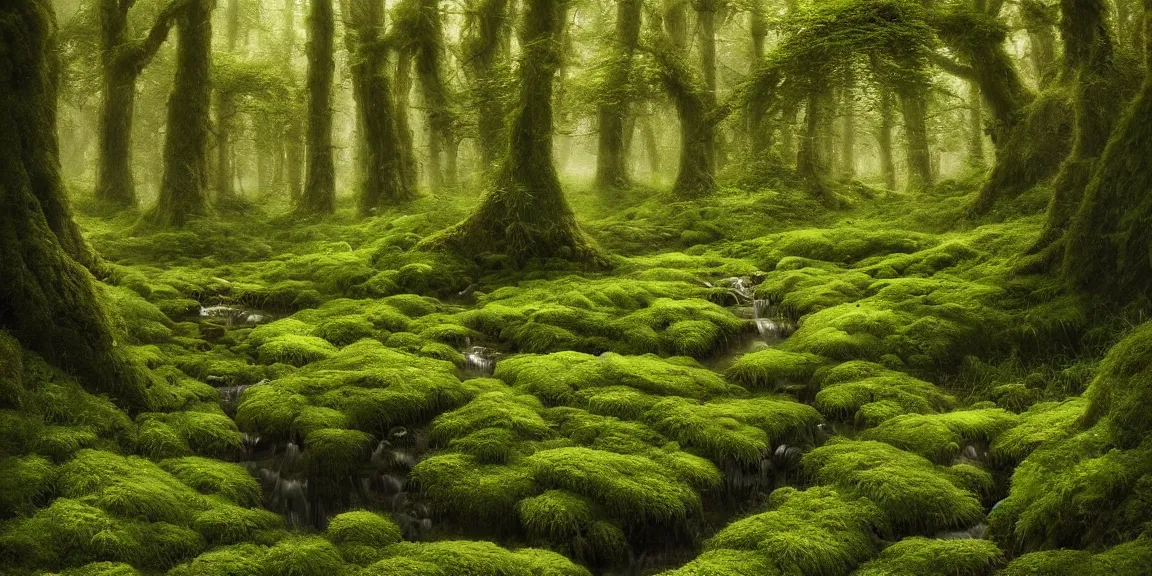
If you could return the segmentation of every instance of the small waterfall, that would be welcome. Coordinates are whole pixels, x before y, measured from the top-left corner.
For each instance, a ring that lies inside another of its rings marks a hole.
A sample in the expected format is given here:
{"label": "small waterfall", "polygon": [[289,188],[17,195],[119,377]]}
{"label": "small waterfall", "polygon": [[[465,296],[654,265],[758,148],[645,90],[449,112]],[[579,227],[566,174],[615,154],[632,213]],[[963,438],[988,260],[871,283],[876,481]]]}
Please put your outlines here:
{"label": "small waterfall", "polygon": [[497,358],[499,354],[493,350],[479,346],[471,346],[465,354],[465,371],[472,373],[488,376],[493,375]]}
{"label": "small waterfall", "polygon": [[797,328],[796,323],[780,312],[779,307],[768,300],[754,300],[752,304],[753,318],[758,333],[768,342],[773,343],[787,338],[793,334]]}
{"label": "small waterfall", "polygon": [[226,326],[245,325],[253,325],[267,323],[271,318],[268,314],[256,311],[249,311],[225,305],[217,305],[213,306],[200,308],[199,317],[206,319],[216,319],[223,320]]}

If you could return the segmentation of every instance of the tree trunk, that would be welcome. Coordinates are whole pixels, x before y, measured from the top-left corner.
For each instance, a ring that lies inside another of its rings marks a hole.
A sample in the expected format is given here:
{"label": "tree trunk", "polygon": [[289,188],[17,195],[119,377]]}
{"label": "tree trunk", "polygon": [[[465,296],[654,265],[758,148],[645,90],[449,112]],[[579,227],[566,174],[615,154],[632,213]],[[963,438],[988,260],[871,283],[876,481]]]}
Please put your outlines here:
{"label": "tree trunk", "polygon": [[625,154],[625,140],[624,129],[629,109],[627,83],[631,74],[633,55],[638,45],[643,2],[639,0],[622,0],[617,3],[615,46],[608,65],[609,70],[603,86],[602,101],[599,106],[599,125],[596,185],[602,188],[612,188],[627,187],[629,179],[627,161]]}
{"label": "tree trunk", "polygon": [[77,230],[68,213],[52,212],[66,206],[56,138],[57,108],[55,20],[49,0],[25,0],[0,4],[0,124],[5,128],[0,131],[0,278],[0,325],[10,330],[22,344],[43,356],[49,362],[76,375],[89,390],[110,394],[130,408],[144,408],[147,379],[116,346],[110,322],[100,302],[92,275],[70,253],[68,245],[83,240],[60,234],[60,230]]}
{"label": "tree trunk", "polygon": [[927,116],[926,88],[922,86],[907,86],[898,88],[904,125],[906,149],[906,160],[908,176],[907,188],[913,190],[922,190],[933,186],[932,165],[926,120]]}
{"label": "tree trunk", "polygon": [[601,264],[603,259],[578,228],[574,215],[564,197],[554,165],[552,152],[553,124],[552,98],[554,80],[560,64],[561,31],[565,22],[564,2],[559,0],[526,0],[521,39],[522,53],[519,74],[519,95],[510,131],[509,147],[495,184],[472,215],[462,223],[425,243],[425,247],[445,247],[464,254],[504,253],[520,264],[531,258],[557,257]]}
{"label": "tree trunk", "polygon": [[828,94],[825,93],[826,87],[817,86],[808,94],[805,115],[805,124],[796,159],[797,174],[805,180],[811,194],[827,205],[831,206],[837,203],[835,197],[828,184],[828,176],[829,166],[825,152],[827,148],[824,138],[825,134],[822,129],[826,123]]}
{"label": "tree trunk", "polygon": [[236,107],[233,94],[226,90],[218,89],[216,97],[216,150],[217,158],[215,187],[216,191],[216,204],[221,205],[232,204],[237,201],[233,180],[234,175],[233,154],[231,147],[231,134],[236,114]]}
{"label": "tree trunk", "polygon": [[362,149],[359,168],[360,176],[358,206],[361,214],[367,215],[379,207],[395,204],[415,197],[415,190],[405,188],[399,152],[400,142],[394,115],[391,81],[386,72],[387,53],[379,47],[384,31],[382,0],[342,0],[341,6],[346,8],[345,40],[350,56],[353,93],[357,109],[357,123]]}
{"label": "tree trunk", "polygon": [[[700,44],[700,64],[706,89],[705,98],[707,109],[714,109],[717,101],[717,66],[715,21],[719,3],[714,0],[693,0],[697,15],[697,27]],[[718,157],[723,155],[723,142],[718,136],[716,127],[714,125],[710,131],[711,142],[706,146],[710,151],[707,159],[709,163],[708,169],[711,174],[715,175],[718,164]]]}
{"label": "tree trunk", "polygon": [[332,140],[332,100],[334,69],[334,18],[332,0],[311,0],[309,24],[309,40],[307,46],[308,67],[307,94],[308,100],[307,159],[305,188],[297,206],[297,211],[303,214],[318,215],[332,214],[335,210],[335,171]]}
{"label": "tree trunk", "polygon": [[[1148,42],[1145,78],[1139,93],[1118,123],[1106,146],[1069,228],[1064,256],[1064,275],[1071,286],[1103,298],[1108,304],[1121,305],[1152,294],[1152,255],[1149,250],[1152,239],[1152,165],[1146,159],[1152,157],[1152,81],[1152,42]],[[1152,0],[1144,0],[1146,43],[1152,37]]]}
{"label": "tree trunk", "polygon": [[413,138],[413,132],[410,126],[409,111],[410,107],[412,55],[411,51],[407,49],[401,49],[397,57],[395,88],[396,92],[395,117],[400,144],[401,175],[405,188],[414,191],[418,189],[418,168],[415,153]]}
{"label": "tree trunk", "polygon": [[97,179],[95,195],[98,200],[116,207],[134,207],[137,202],[131,159],[131,139],[134,114],[136,83],[141,72],[167,37],[175,17],[183,5],[182,0],[174,0],[161,13],[147,36],[134,43],[128,39],[128,12],[130,4],[114,0],[101,0],[99,4],[101,62],[102,76]]}
{"label": "tree trunk", "polygon": [[967,83],[968,89],[968,133],[967,160],[969,167],[978,170],[984,170],[986,166],[984,147],[983,105],[979,87],[975,82],[970,81]]}
{"label": "tree trunk", "polygon": [[480,0],[478,5],[469,13],[471,35],[464,40],[465,68],[469,73],[473,98],[476,102],[477,142],[481,162],[485,171],[492,169],[505,149],[504,121],[506,110],[503,102],[506,89],[504,81],[507,71],[507,60],[509,55],[505,42],[511,35],[508,30],[510,4],[509,0]]}
{"label": "tree trunk", "polygon": [[1065,38],[1069,39],[1065,65],[1076,70],[1075,95],[1076,116],[1073,147],[1052,184],[1054,191],[1049,206],[1045,228],[1031,252],[1052,251],[1042,259],[1053,264],[1062,247],[1058,244],[1082,200],[1084,191],[1089,185],[1098,160],[1107,145],[1115,122],[1130,94],[1123,86],[1113,61],[1114,42],[1107,21],[1107,10],[1101,0],[1063,0]]}
{"label": "tree trunk", "polygon": [[880,86],[880,113],[881,121],[877,137],[882,175],[887,190],[896,190],[896,173],[893,148],[894,110],[893,95],[891,89],[885,86]]}
{"label": "tree trunk", "polygon": [[1039,0],[1021,0],[1020,5],[1020,12],[1023,23],[1028,35],[1030,46],[1030,59],[1038,87],[1042,90],[1050,86],[1057,77],[1058,69],[1056,62],[1056,39],[1054,29],[1055,22],[1051,12],[1052,8],[1044,4]]}
{"label": "tree trunk", "polygon": [[420,14],[412,34],[415,40],[416,55],[415,62],[417,75],[426,109],[429,149],[429,165],[430,181],[435,188],[455,188],[457,178],[455,160],[455,155],[451,150],[458,144],[454,132],[454,119],[449,104],[449,92],[443,73],[444,41],[443,24],[438,0],[419,0]]}
{"label": "tree trunk", "polygon": [[655,126],[654,111],[646,116],[641,128],[643,140],[651,174],[653,178],[659,175],[661,166],[659,149]]}
{"label": "tree trunk", "polygon": [[855,99],[855,72],[850,63],[845,72],[844,84],[841,95],[842,121],[840,164],[840,179],[847,182],[853,180],[856,176],[855,146],[856,142],[855,134],[856,130]]}
{"label": "tree trunk", "polygon": [[210,67],[211,59],[211,15],[215,0],[190,0],[177,28],[178,36],[175,79],[168,103],[167,128],[164,150],[164,172],[157,205],[148,219],[161,226],[181,226],[193,217],[206,214],[208,207],[206,191],[208,174],[207,148],[209,132],[209,111],[211,100]]}

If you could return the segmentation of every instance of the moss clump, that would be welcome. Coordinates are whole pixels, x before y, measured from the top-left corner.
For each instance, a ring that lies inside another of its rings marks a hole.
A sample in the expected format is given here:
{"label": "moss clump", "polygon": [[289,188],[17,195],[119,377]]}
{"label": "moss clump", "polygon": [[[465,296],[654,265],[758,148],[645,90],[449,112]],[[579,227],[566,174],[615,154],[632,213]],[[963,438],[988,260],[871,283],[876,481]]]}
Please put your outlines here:
{"label": "moss clump", "polygon": [[862,576],[888,576],[894,574],[913,574],[931,576],[980,576],[991,573],[1001,561],[1001,551],[994,543],[984,540],[943,540],[913,537],[900,541],[884,550],[879,557],[863,565],[855,574]]}
{"label": "moss clump", "polygon": [[375,547],[383,547],[402,541],[400,529],[392,519],[369,511],[359,510],[343,513],[332,518],[327,529],[326,536],[332,542],[338,544],[360,544]]}
{"label": "moss clump", "polygon": [[[589,572],[558,554],[541,550],[525,549],[513,552],[488,542],[454,541],[442,541],[425,543],[401,543],[390,546],[385,551],[389,558],[380,563],[386,566],[400,558],[406,559],[398,565],[404,566],[411,562],[434,565],[445,574],[466,574],[472,576],[588,576]],[[372,575],[381,572],[367,572]]]}
{"label": "moss clump", "polygon": [[480,395],[461,408],[437,417],[432,424],[432,437],[442,442],[488,428],[501,428],[513,432],[514,436],[521,439],[544,439],[553,435],[552,430],[540,415],[542,407],[535,397],[527,395],[516,395],[506,392],[488,392]]}
{"label": "moss clump", "polygon": [[1001,409],[986,409],[951,412],[943,414],[923,415],[918,414],[895,416],[884,421],[875,428],[864,431],[860,438],[866,440],[877,440],[920,455],[941,464],[950,463],[960,452],[965,444],[987,445],[993,441],[1003,432],[1018,423],[1016,415]]}
{"label": "moss clump", "polygon": [[802,491],[786,488],[775,491],[769,499],[769,510],[729,524],[706,543],[706,550],[726,550],[755,551],[761,557],[757,562],[768,563],[783,573],[824,574],[846,574],[862,562],[873,556],[879,547],[879,539],[874,535],[887,529],[884,514],[867,499],[845,496],[833,487],[817,487]]}
{"label": "moss clump", "polygon": [[1137,446],[1152,432],[1152,423],[1148,417],[1147,408],[1152,401],[1152,323],[1146,323],[1135,329],[1108,352],[1086,394],[1090,402],[1085,418],[1089,425],[1103,419],[1116,444],[1127,449]]}
{"label": "moss clump", "polygon": [[777,349],[768,349],[747,354],[736,360],[727,372],[727,377],[750,389],[757,390],[770,390],[783,388],[792,385],[807,386],[823,360],[817,355],[787,352]]}
{"label": "moss clump", "polygon": [[297,335],[282,335],[272,338],[259,346],[258,353],[260,361],[267,364],[282,363],[297,366],[301,366],[331,357],[337,350],[335,346],[320,337]]}
{"label": "moss clump", "polygon": [[365,338],[372,338],[377,335],[377,331],[373,323],[363,317],[353,317],[351,318],[340,318],[327,321],[319,325],[312,331],[311,335],[321,338],[336,346],[344,346]]}
{"label": "moss clump", "polygon": [[160,463],[160,467],[182,482],[203,494],[219,496],[238,505],[245,507],[258,506],[263,496],[258,482],[241,465],[198,457],[187,457],[167,460]]}
{"label": "moss clump", "polygon": [[587,563],[604,565],[619,560],[627,554],[627,543],[624,533],[614,524],[601,520],[603,514],[596,504],[581,496],[562,490],[549,490],[538,496],[522,500],[517,506],[521,525],[533,540],[562,548],[570,555]]}
{"label": "moss clump", "polygon": [[[822,382],[823,387],[816,396],[813,406],[828,418],[853,421],[874,425],[886,418],[901,413],[930,413],[947,411],[955,401],[937,387],[903,373],[890,370],[875,364],[860,362],[849,362],[827,371]],[[869,405],[885,402],[882,410],[869,409]],[[898,407],[898,411],[889,408]]]}
{"label": "moss clump", "polygon": [[413,468],[411,477],[419,486],[422,492],[435,502],[438,509],[461,518],[489,522],[496,527],[502,525],[516,517],[516,503],[533,492],[533,472],[525,466],[484,465],[471,456],[464,454],[440,454],[422,461]]}
{"label": "moss clump", "polygon": [[650,459],[642,456],[617,454],[580,447],[542,450],[525,459],[541,487],[564,489],[584,496],[604,506],[624,522],[640,524],[656,522],[681,521],[698,512],[701,504],[698,494],[687,484]]}
{"label": "moss clump", "polygon": [[205,497],[167,473],[151,461],[137,457],[126,457],[95,450],[82,450],[73,460],[61,465],[57,485],[62,497],[82,499],[120,516],[130,518],[144,518],[154,522],[160,521],[188,525],[197,510],[207,508]]}
{"label": "moss clump", "polygon": [[351,474],[367,462],[375,443],[371,435],[357,430],[335,429],[320,429],[311,432],[305,437],[303,446],[310,471],[317,476],[341,477]]}
{"label": "moss clump", "polygon": [[239,544],[231,546],[220,547],[202,554],[186,562],[175,567],[169,572],[169,576],[264,576],[263,560],[268,548],[252,544]]}
{"label": "moss clump", "polygon": [[188,411],[169,413],[142,413],[137,419],[140,426],[139,443],[142,452],[153,458],[162,458],[195,454],[224,458],[230,457],[240,450],[242,436],[234,422],[213,405],[202,411]]}
{"label": "moss clump", "polygon": [[774,576],[781,574],[772,560],[768,559],[758,551],[749,551],[725,549],[718,549],[705,552],[682,567],[662,573],[665,576]]}
{"label": "moss clump", "polygon": [[757,248],[751,258],[761,270],[772,270],[785,258],[791,256],[832,263],[851,264],[872,256],[917,252],[933,244],[935,239],[927,235],[903,230],[884,229],[874,230],[858,227],[843,227],[824,229],[807,229],[766,236],[748,244]]}
{"label": "moss clump", "polygon": [[657,397],[626,386],[610,386],[602,388],[589,388],[579,391],[576,395],[577,399],[576,403],[585,405],[590,413],[601,415],[611,416],[626,420],[638,420],[654,405],[659,401]]}
{"label": "moss clump", "polygon": [[623,356],[608,352],[598,357],[575,352],[562,352],[543,356],[533,355],[516,356],[498,363],[495,375],[518,389],[533,394],[549,405],[571,405],[579,400],[576,393],[584,389],[611,386],[625,386],[653,395],[672,395],[693,398],[706,398],[727,393],[734,388],[714,373],[701,367],[664,360],[652,355],[638,356]]}
{"label": "moss clump", "polygon": [[1062,402],[1047,402],[1034,405],[1026,412],[1020,415],[1019,424],[1006,431],[994,439],[990,447],[990,455],[994,461],[1007,464],[1017,464],[1039,447],[1066,439],[1075,433],[1088,405],[1088,401],[1081,398],[1073,398]]}
{"label": "moss clump", "polygon": [[320,537],[310,536],[296,536],[282,540],[267,550],[263,560],[263,575],[268,576],[329,576],[340,573],[345,565],[338,550],[328,541]]}
{"label": "moss clump", "polygon": [[0,517],[8,518],[22,512],[34,509],[34,505],[51,492],[55,475],[55,468],[50,461],[40,456],[29,455],[16,457],[0,457],[0,470],[4,470],[0,477]]}
{"label": "moss clump", "polygon": [[228,505],[218,505],[197,515],[191,526],[211,544],[234,544],[260,540],[263,533],[282,528],[284,523],[282,517],[275,513],[266,510]]}
{"label": "moss clump", "polygon": [[822,419],[817,411],[809,406],[788,399],[766,397],[750,399],[714,400],[704,403],[678,398],[669,398],[656,403],[645,417],[654,428],[685,446],[697,448],[715,462],[722,463],[730,459],[748,465],[758,464],[762,458],[778,445],[808,439]]}
{"label": "moss clump", "polygon": [[967,528],[984,518],[983,508],[975,495],[959,487],[948,469],[936,466],[922,457],[879,442],[835,440],[806,454],[801,461],[804,472],[819,483],[833,485],[852,494],[867,498],[877,505],[896,534],[930,534],[945,530]]}

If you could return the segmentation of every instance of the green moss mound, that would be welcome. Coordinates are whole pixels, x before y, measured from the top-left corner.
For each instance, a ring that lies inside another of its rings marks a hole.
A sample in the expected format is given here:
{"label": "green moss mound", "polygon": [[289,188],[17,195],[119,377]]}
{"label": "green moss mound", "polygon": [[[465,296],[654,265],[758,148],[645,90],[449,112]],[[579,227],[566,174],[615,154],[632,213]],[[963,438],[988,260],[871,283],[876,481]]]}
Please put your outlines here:
{"label": "green moss mound", "polygon": [[885,549],[878,558],[863,565],[855,574],[862,576],[888,576],[894,574],[952,576],[979,576],[991,573],[1001,561],[1001,551],[994,543],[983,540],[941,540],[916,537],[902,540]]}

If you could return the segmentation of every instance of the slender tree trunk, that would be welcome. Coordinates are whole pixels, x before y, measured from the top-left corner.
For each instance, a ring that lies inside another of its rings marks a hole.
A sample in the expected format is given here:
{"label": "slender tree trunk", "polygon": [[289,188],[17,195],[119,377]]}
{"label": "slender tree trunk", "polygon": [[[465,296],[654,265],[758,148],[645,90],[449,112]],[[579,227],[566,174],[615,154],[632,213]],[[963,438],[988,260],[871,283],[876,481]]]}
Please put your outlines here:
{"label": "slender tree trunk", "polygon": [[905,136],[908,179],[907,187],[912,190],[922,190],[933,186],[932,164],[926,120],[927,116],[926,89],[921,86],[907,86],[899,88],[899,93]]}
{"label": "slender tree trunk", "polygon": [[661,166],[659,146],[656,134],[654,112],[646,115],[641,129],[650,171],[653,177],[659,176]]}
{"label": "slender tree trunk", "polygon": [[362,149],[359,168],[360,176],[358,206],[361,214],[369,214],[377,208],[415,198],[415,190],[405,188],[399,151],[400,145],[399,134],[395,123],[391,80],[385,71],[386,53],[379,46],[384,34],[384,8],[382,0],[342,0],[341,5],[346,8],[345,42],[350,55],[353,92],[357,107],[357,123]]}
{"label": "slender tree trunk", "polygon": [[608,76],[602,89],[606,90],[599,108],[599,124],[596,184],[602,188],[627,187],[629,179],[626,155],[624,129],[629,109],[627,83],[631,74],[633,55],[638,45],[643,4],[642,0],[622,0],[617,2],[615,50],[610,57]]}
{"label": "slender tree trunk", "polygon": [[233,203],[237,200],[233,182],[234,172],[233,154],[231,146],[231,134],[236,114],[236,108],[233,94],[226,90],[218,89],[216,95],[216,152],[217,158],[215,186],[216,190],[216,203],[221,205]]}
{"label": "slender tree trunk", "polygon": [[297,205],[298,212],[306,214],[332,214],[335,210],[335,171],[332,140],[332,100],[334,69],[334,18],[332,0],[311,0],[309,24],[309,39],[307,47],[308,65],[308,113],[306,181],[303,193]]}
{"label": "slender tree trunk", "polygon": [[426,242],[424,246],[448,248],[464,254],[503,253],[520,262],[537,257],[558,257],[602,264],[602,258],[578,228],[573,214],[563,194],[554,165],[552,150],[553,128],[552,101],[554,80],[560,64],[561,33],[565,22],[564,2],[556,0],[526,0],[521,38],[522,54],[519,73],[520,87],[516,111],[512,119],[509,148],[495,185],[486,195],[477,209],[470,217],[449,231]]}
{"label": "slender tree trunk", "polygon": [[896,190],[896,172],[893,148],[894,114],[894,99],[891,89],[885,86],[880,87],[880,112],[881,122],[877,136],[881,168],[881,172],[884,179],[886,190]]}
{"label": "slender tree trunk", "polygon": [[708,196],[715,192],[714,164],[715,122],[707,116],[713,107],[709,105],[709,95],[706,87],[686,63],[686,2],[670,0],[665,4],[664,23],[666,34],[665,45],[658,46],[654,52],[665,88],[676,106],[681,138],[680,145],[680,162],[672,193],[678,197],[689,198]]}
{"label": "slender tree trunk", "polygon": [[412,55],[411,51],[402,48],[397,57],[397,62],[395,86],[396,94],[396,111],[395,116],[400,145],[401,176],[403,180],[405,188],[416,191],[418,187],[418,170],[413,139],[413,132],[410,126],[409,111],[410,107]]}
{"label": "slender tree trunk", "polygon": [[969,167],[979,170],[984,170],[987,165],[985,160],[984,139],[983,104],[979,86],[970,80],[967,84],[968,88],[968,135],[967,160]]}
{"label": "slender tree trunk", "polygon": [[842,92],[841,107],[843,111],[842,120],[842,125],[840,163],[840,179],[844,181],[850,181],[856,177],[855,144],[856,140],[855,89],[856,80],[854,70],[850,64],[846,70]]}
{"label": "slender tree trunk", "polygon": [[99,14],[102,77],[97,178],[95,193],[97,199],[110,205],[123,208],[135,206],[137,202],[131,159],[131,140],[134,112],[136,84],[140,74],[167,37],[173,22],[183,5],[180,0],[174,0],[161,12],[148,35],[138,41],[128,40],[128,17],[131,4],[115,0],[100,0],[98,7]]}
{"label": "slender tree trunk", "polygon": [[509,53],[505,41],[511,37],[508,28],[510,5],[509,0],[481,0],[469,14],[471,35],[464,42],[465,68],[469,73],[473,98],[476,102],[477,144],[484,170],[492,169],[505,149],[504,120],[506,112],[504,104],[505,82]]}
{"label": "slender tree trunk", "polygon": [[1038,87],[1042,90],[1050,86],[1057,77],[1058,69],[1057,65],[1056,38],[1054,28],[1055,22],[1050,8],[1039,0],[1020,0],[1020,12],[1030,43],[1030,59]]}
{"label": "slender tree trunk", "polygon": [[426,107],[429,149],[429,165],[430,181],[435,188],[452,188],[456,186],[457,174],[454,149],[457,144],[454,127],[455,120],[449,106],[449,93],[443,72],[444,42],[443,24],[438,0],[420,0],[420,16],[416,29],[412,31],[416,44],[415,64],[423,99]]}
{"label": "slender tree trunk", "polygon": [[[706,89],[705,101],[708,109],[715,108],[717,99],[717,69],[715,21],[719,3],[714,0],[693,0],[696,8],[698,33],[700,44],[700,54],[701,68]],[[718,158],[724,154],[723,140],[718,137],[717,130],[714,126],[710,131],[711,143],[707,145],[711,152],[708,158],[710,173],[715,174],[718,164]]]}
{"label": "slender tree trunk", "polygon": [[[750,101],[747,110],[748,142],[751,160],[756,161],[764,157],[770,149],[772,140],[771,131],[767,123],[767,111],[762,101],[756,98],[756,101]],[[749,10],[749,24],[752,42],[751,63],[749,73],[749,77],[755,74],[765,58],[765,47],[768,30],[768,24],[762,0],[753,0]]]}
{"label": "slender tree trunk", "polygon": [[168,103],[167,130],[164,151],[164,172],[157,205],[149,218],[160,226],[181,226],[193,217],[206,214],[208,209],[207,201],[209,114],[211,99],[210,67],[211,57],[211,16],[215,0],[190,0],[177,29],[178,36],[175,79]]}
{"label": "slender tree trunk", "polygon": [[[25,346],[35,351],[51,363],[76,375],[90,391],[109,393],[130,408],[145,408],[146,376],[129,362],[115,343],[110,322],[99,299],[92,275],[71,255],[78,247],[68,245],[84,241],[59,232],[78,230],[68,212],[51,212],[66,207],[57,144],[57,76],[54,11],[49,0],[27,0],[0,4],[0,127],[0,210],[0,292],[0,326],[6,327]],[[79,252],[92,254],[86,246]]]}

